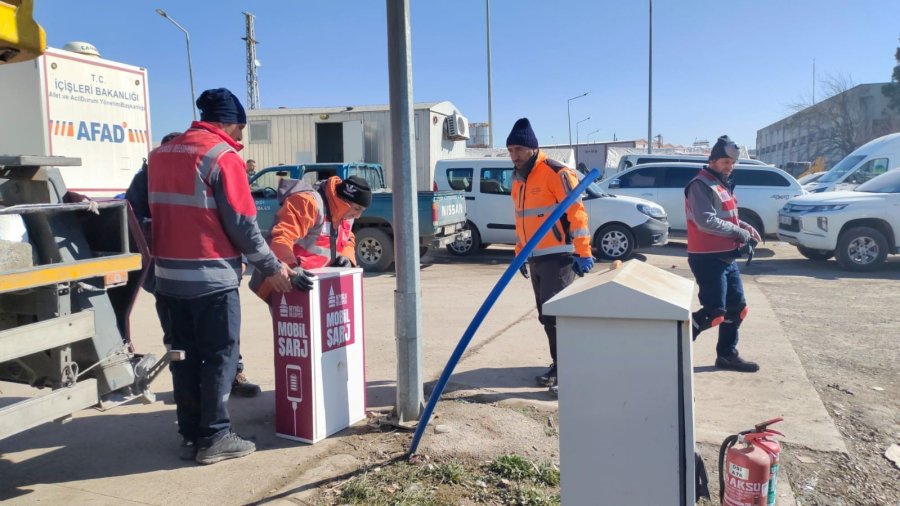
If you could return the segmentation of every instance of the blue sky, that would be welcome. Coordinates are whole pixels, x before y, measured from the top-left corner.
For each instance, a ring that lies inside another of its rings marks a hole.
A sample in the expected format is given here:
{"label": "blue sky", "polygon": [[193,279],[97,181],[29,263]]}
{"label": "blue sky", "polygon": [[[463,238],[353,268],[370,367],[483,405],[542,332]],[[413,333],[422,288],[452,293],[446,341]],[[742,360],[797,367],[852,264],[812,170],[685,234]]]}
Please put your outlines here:
{"label": "blue sky", "polygon": [[[37,0],[35,16],[46,29],[48,44],[57,48],[74,39],[96,44],[105,58],[149,69],[152,133],[155,141],[170,131],[185,129],[192,118],[184,35],[153,10],[160,7],[191,32],[196,93],[208,88],[226,86],[245,101],[244,10],[256,15],[261,105],[265,108],[387,104],[388,90],[385,2],[368,0],[278,1],[265,2],[140,0],[114,2],[95,0],[72,2]],[[747,0],[733,1],[655,0],[654,9],[653,132],[668,142],[688,144],[699,138],[713,140],[724,132],[740,143],[753,147],[757,130],[787,115],[789,104],[811,97],[813,58],[820,80],[827,74],[848,74],[858,83],[889,81],[900,34],[900,2],[893,0]],[[638,0],[491,0],[494,140],[501,147],[515,119],[528,116],[542,144],[567,142],[567,99],[590,90],[590,95],[572,102],[572,136],[576,121],[592,116],[580,126],[583,142],[590,131],[592,140],[646,138],[647,126],[647,2]],[[485,0],[432,1],[410,0],[415,102],[450,100],[473,122],[487,120]]]}

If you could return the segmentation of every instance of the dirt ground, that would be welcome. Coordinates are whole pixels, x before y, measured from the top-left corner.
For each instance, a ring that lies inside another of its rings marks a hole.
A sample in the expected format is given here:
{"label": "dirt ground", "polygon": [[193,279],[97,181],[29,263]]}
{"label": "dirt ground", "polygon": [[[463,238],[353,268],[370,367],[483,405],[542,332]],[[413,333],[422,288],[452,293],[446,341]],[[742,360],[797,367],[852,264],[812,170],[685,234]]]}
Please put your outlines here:
{"label": "dirt ground", "polygon": [[[883,455],[887,448],[900,441],[900,333],[896,308],[900,307],[900,257],[890,258],[887,264],[875,272],[858,274],[842,271],[834,261],[814,262],[801,257],[791,245],[772,241],[759,250],[755,262],[743,270],[745,283],[755,283],[764,291],[809,376],[845,441],[848,454],[820,452],[787,445],[782,473],[790,480],[798,505],[900,505],[900,469]],[[449,425],[451,433],[436,434],[431,426],[420,452],[429,456],[421,472],[401,461],[389,465],[388,479],[361,478],[373,469],[384,470],[378,457],[398,457],[409,441],[408,435],[398,433],[387,439],[375,433],[360,435],[360,442],[379,437],[382,445],[369,451],[361,443],[359,459],[369,462],[356,473],[320,490],[310,502],[318,504],[363,503],[396,504],[555,504],[558,498],[553,489],[536,489],[485,478],[491,459],[501,455],[519,455],[532,462],[559,465],[555,413],[490,404],[452,401],[439,404],[439,417],[431,423]],[[698,448],[708,469],[713,499],[718,497],[717,446],[702,443]],[[674,245],[645,253],[642,258],[656,265],[671,263],[670,256],[683,256],[683,245]],[[435,470],[443,470],[448,466],[460,466],[462,479],[456,484],[435,479]],[[353,494],[364,484],[380,491],[379,499],[353,500]],[[497,261],[490,249],[467,261],[491,263]],[[537,495],[508,495],[511,485]],[[719,501],[703,501],[699,504],[715,504]]]}

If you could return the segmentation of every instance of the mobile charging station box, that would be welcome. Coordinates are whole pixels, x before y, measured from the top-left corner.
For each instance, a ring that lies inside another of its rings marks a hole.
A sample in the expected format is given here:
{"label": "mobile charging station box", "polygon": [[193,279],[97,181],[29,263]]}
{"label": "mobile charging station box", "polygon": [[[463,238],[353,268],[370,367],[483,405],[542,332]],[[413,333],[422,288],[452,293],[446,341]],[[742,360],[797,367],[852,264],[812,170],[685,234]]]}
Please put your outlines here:
{"label": "mobile charging station box", "polygon": [[365,418],[365,353],[362,288],[362,269],[326,267],[309,271],[315,274],[314,286],[308,293],[296,290],[286,293],[273,293],[270,302],[274,331],[275,423],[277,436],[307,443],[314,443]]}

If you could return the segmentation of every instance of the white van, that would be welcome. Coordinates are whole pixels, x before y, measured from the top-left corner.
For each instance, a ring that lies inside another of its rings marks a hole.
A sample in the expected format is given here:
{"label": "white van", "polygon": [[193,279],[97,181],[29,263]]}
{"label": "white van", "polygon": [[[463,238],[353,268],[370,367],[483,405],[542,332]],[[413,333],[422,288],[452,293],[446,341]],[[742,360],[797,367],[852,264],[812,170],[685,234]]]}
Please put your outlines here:
{"label": "white van", "polygon": [[804,188],[807,192],[812,193],[841,190],[851,190],[871,179],[886,172],[891,168],[900,166],[900,133],[894,133],[872,140],[855,150],[816,180],[805,184]]}
{"label": "white van", "polygon": [[[637,165],[652,163],[675,162],[704,163],[708,163],[708,155],[674,154],[628,154],[621,156],[616,172],[621,172]],[[758,160],[740,158],[737,163],[744,165],[768,165],[763,162]]]}
{"label": "white van", "polygon": [[[435,169],[435,185],[437,190],[455,190],[464,192],[466,200],[466,209],[471,238],[448,246],[450,252],[457,255],[464,256],[490,244],[505,244],[512,245],[516,243],[514,210],[511,195],[514,166],[508,158],[466,158],[462,159],[446,159],[437,161]],[[589,186],[583,198],[584,207],[588,213],[592,245],[598,256],[608,259],[626,259],[637,249],[652,246],[664,246],[668,240],[668,221],[664,210],[658,205],[643,199],[610,195],[602,192],[595,183]]]}

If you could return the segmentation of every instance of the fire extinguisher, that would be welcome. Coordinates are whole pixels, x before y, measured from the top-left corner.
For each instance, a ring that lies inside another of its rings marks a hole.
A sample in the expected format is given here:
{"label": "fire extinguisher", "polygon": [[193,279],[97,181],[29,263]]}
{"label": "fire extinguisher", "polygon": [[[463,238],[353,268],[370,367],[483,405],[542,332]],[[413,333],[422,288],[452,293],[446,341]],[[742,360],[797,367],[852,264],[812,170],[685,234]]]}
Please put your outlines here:
{"label": "fire extinguisher", "polygon": [[719,474],[720,504],[730,506],[771,506],[775,504],[777,484],[777,475],[780,464],[781,445],[770,437],[784,435],[780,432],[767,427],[784,420],[778,417],[756,425],[751,429],[727,437],[721,445],[719,455]]}

